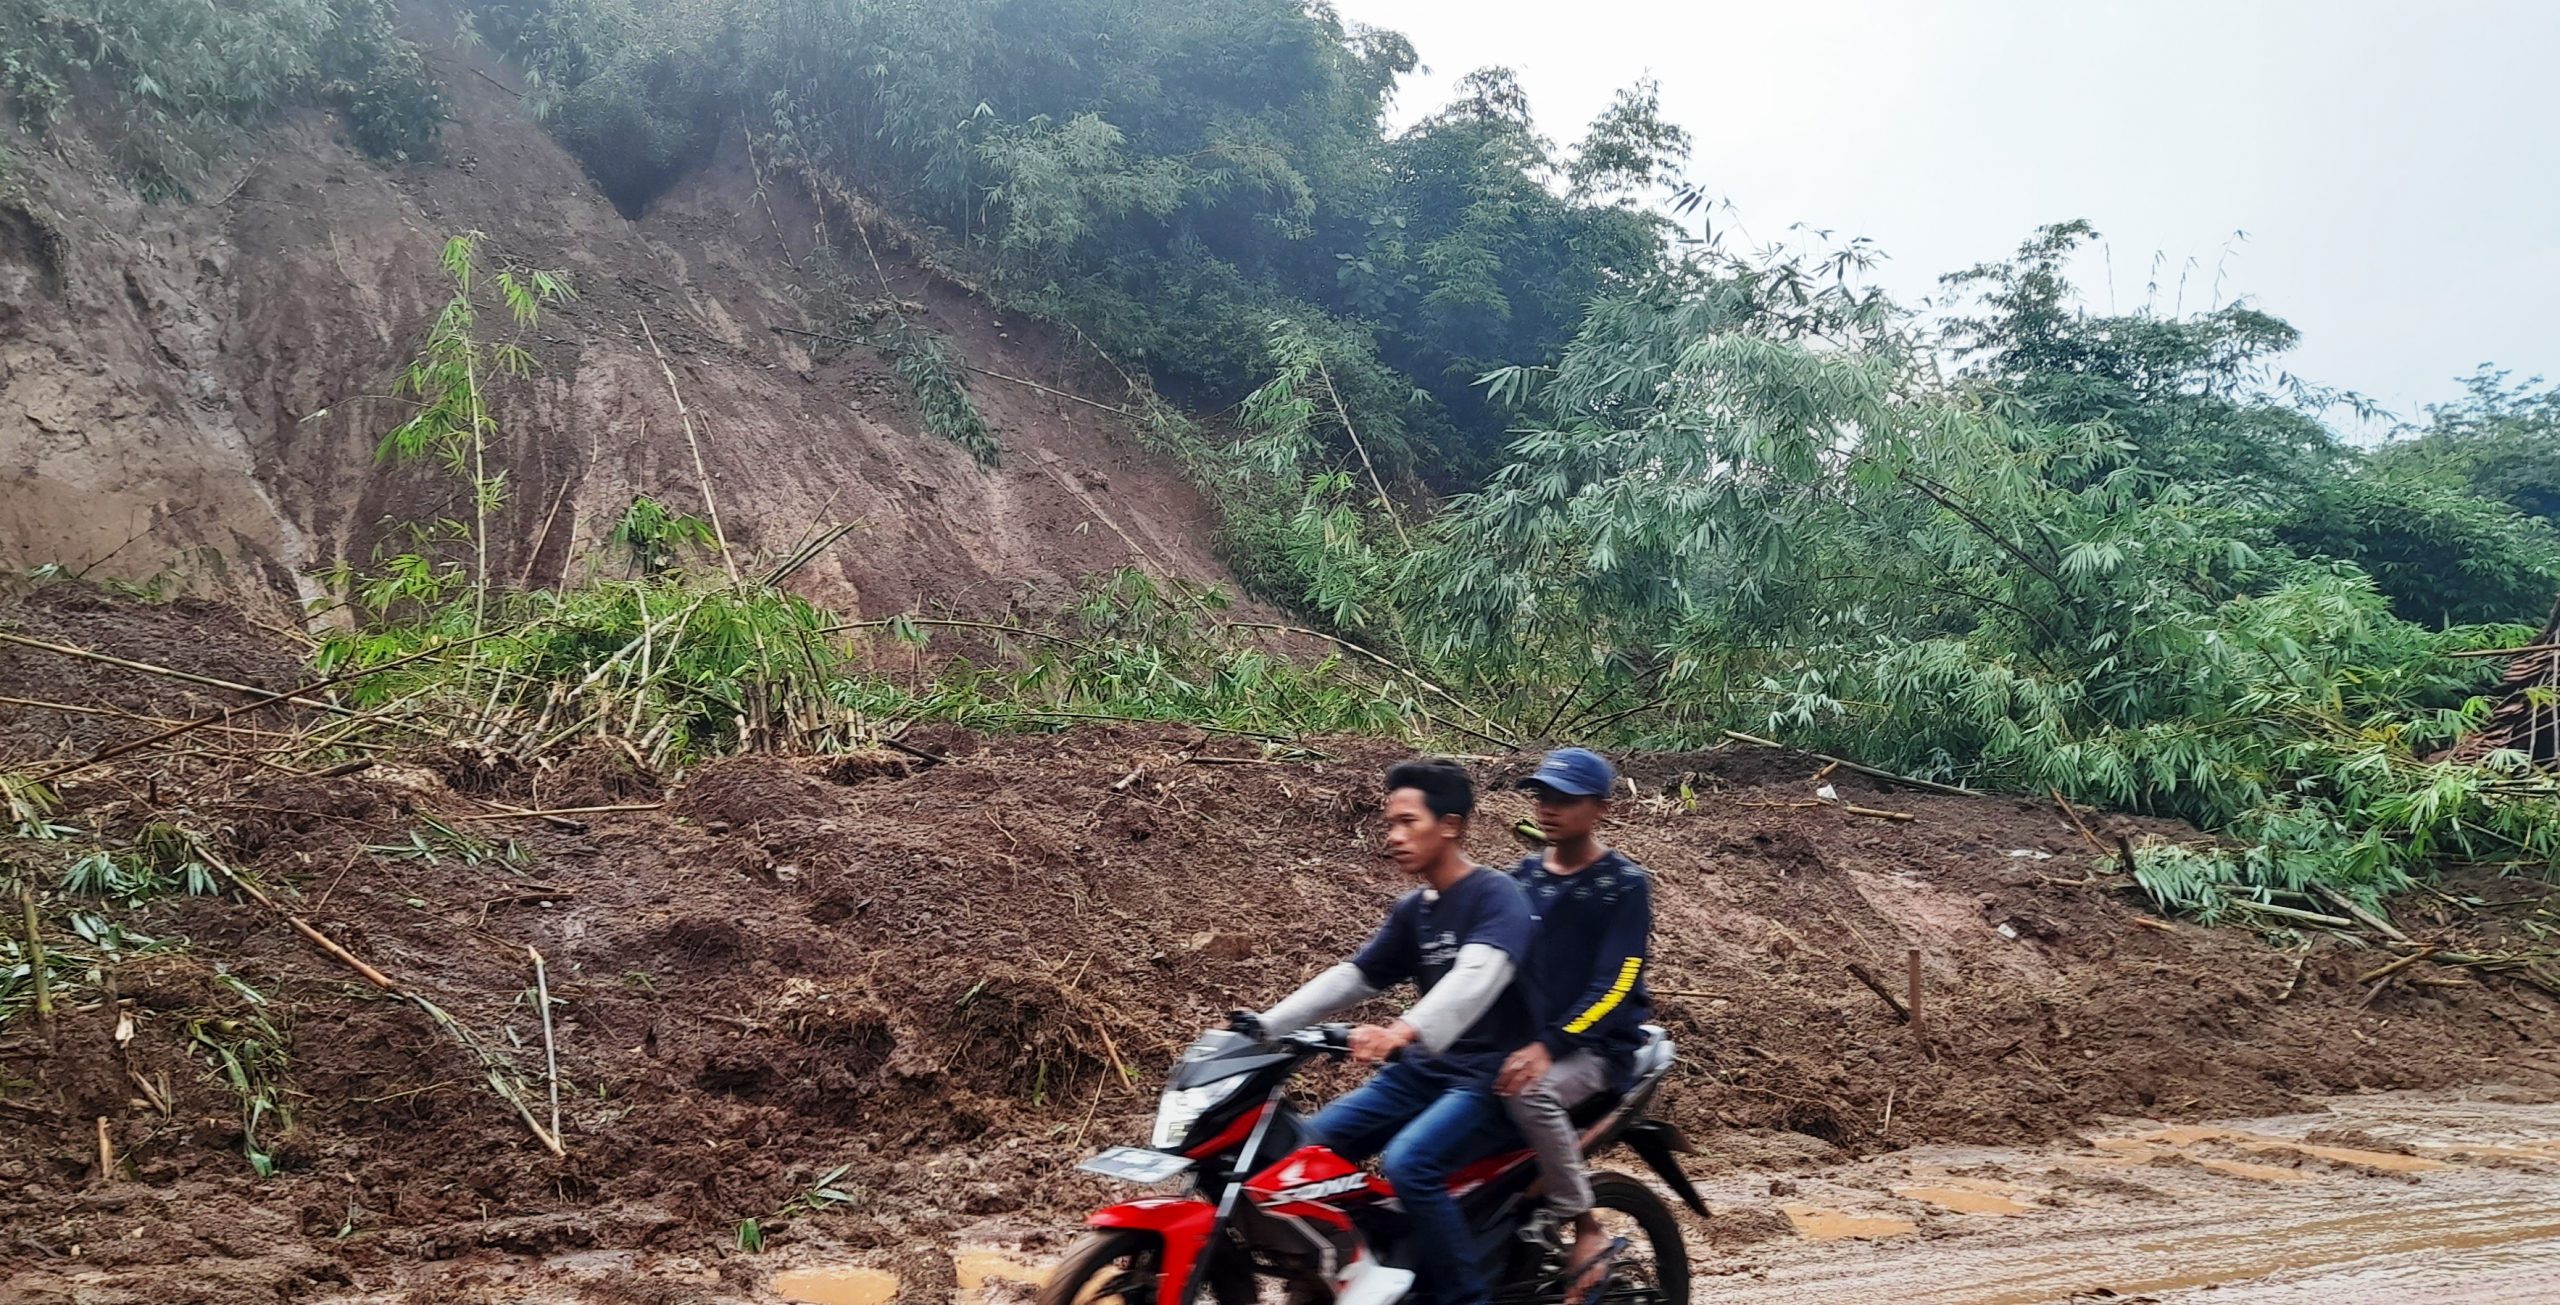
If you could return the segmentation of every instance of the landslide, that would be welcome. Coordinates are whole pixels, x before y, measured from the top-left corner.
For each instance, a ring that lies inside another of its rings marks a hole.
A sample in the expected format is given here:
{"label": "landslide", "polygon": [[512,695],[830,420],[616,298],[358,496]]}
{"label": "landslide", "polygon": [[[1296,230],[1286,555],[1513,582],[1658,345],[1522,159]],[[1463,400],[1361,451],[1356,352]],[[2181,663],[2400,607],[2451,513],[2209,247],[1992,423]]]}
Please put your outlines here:
{"label": "landslide", "polygon": [[[1321,740],[1332,760],[1284,764],[1178,726],[981,737],[927,725],[907,738],[945,763],[902,757],[734,757],[672,781],[600,751],[534,776],[463,775],[420,755],[329,778],[200,756],[145,755],[67,784],[58,822],[117,847],[154,820],[184,825],[275,898],[166,895],[116,919],[134,936],[48,1034],[22,1018],[0,1034],[0,1299],[38,1301],[757,1300],[774,1266],[815,1258],[897,1266],[970,1237],[1060,1237],[1110,1192],[1069,1167],[1097,1146],[1141,1139],[1168,1057],[1230,1005],[1264,1002],[1354,946],[1400,886],[1374,844],[1375,776],[1399,749],[1370,739]],[[2049,802],[1926,794],[1832,773],[1850,803],[1912,816],[1897,822],[1809,804],[1818,762],[1791,753],[1743,750],[1633,759],[1615,837],[1658,877],[1656,993],[1683,1055],[1665,1109],[1698,1143],[1697,1166],[1798,1164],[1933,1141],[2030,1142],[2115,1114],[2172,1119],[2274,1113],[2316,1094],[2506,1081],[2549,1089],[2560,1024],[2544,996],[2503,979],[2361,985],[2382,954],[2333,938],[2282,949],[2251,933],[2153,920],[2117,890],[2084,836]],[[296,656],[229,612],[199,604],[143,607],[55,586],[0,613],[25,634],[261,684],[292,676]],[[17,697],[184,720],[226,695],[17,647],[0,650],[0,678]],[[547,960],[566,1158],[547,1155],[478,1059],[414,1005],[391,999],[280,916],[283,910],[450,1015],[522,1081],[540,1119],[547,1075],[528,947]],[[206,1051],[262,1021],[282,1035],[265,1179],[244,1159],[243,1103]],[[21,705],[0,714],[0,769],[137,735],[146,721]],[[1474,851],[1503,862],[1527,757],[1473,762],[1490,795]],[[1924,969],[1924,1039],[1846,970],[1853,961],[1897,984],[1910,948]],[[2403,906],[2403,925],[2488,951],[2505,924]],[[2096,836],[2193,838],[2179,825],[2089,814]],[[49,875],[58,850],[20,838],[8,855]],[[508,819],[502,807],[647,807]],[[745,1218],[759,1219],[765,1254],[737,1249]],[[236,727],[286,728],[268,712]]]}
{"label": "landslide", "polygon": [[[1158,576],[1219,582],[1209,510],[1178,474],[1142,451],[1122,417],[1064,394],[1119,401],[1125,383],[1089,350],[1004,314],[942,277],[888,225],[857,233],[847,197],[821,206],[786,175],[766,171],[734,128],[635,217],[618,210],[523,105],[521,76],[481,44],[454,40],[458,15],[420,4],[408,18],[452,108],[438,162],[394,165],[365,158],[326,113],[291,113],[220,158],[186,195],[144,197],[116,167],[114,115],[73,113],[41,136],[0,115],[0,566],[45,566],[264,603],[313,593],[308,572],[408,548],[406,527],[469,514],[449,479],[377,462],[376,444],[407,412],[381,395],[418,350],[452,289],[436,258],[449,236],[481,230],[492,258],[566,272],[578,298],[543,314],[531,380],[495,386],[506,501],[489,530],[495,578],[536,585],[578,580],[636,494],[700,513],[692,450],[642,321],[664,349],[695,422],[729,538],[748,558],[779,559],[827,524],[860,524],[794,582],[830,608],[880,615],[925,601],[971,613],[1056,609],[1082,576],[1133,564]],[[848,306],[893,302],[918,331],[946,341],[1006,456],[991,470],[925,428],[911,391],[872,349],[813,352],[813,341],[771,329],[838,331]]]}

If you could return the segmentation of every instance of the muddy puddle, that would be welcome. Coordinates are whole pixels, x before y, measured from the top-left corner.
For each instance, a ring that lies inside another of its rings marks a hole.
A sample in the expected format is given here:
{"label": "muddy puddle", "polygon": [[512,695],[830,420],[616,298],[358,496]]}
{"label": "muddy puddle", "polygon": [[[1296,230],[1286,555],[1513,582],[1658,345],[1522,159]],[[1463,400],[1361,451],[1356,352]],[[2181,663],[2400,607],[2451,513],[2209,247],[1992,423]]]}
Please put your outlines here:
{"label": "muddy puddle", "polygon": [[[2505,1100],[2494,1089],[2474,1096],[2381,1095],[2340,1100],[2315,1113],[2215,1126],[2126,1125],[2090,1131],[2080,1144],[2028,1149],[1931,1147],[1797,1176],[1779,1204],[1791,1233],[1722,1256],[1701,1248],[1697,1301],[1792,1305],[1889,1298],[1901,1305],[2032,1305],[2079,1300],[2149,1300],[2164,1304],[2560,1301],[2560,1106]],[[1709,1204],[1735,1210],[1771,1208],[1766,1177],[1733,1175],[1709,1186]]]}
{"label": "muddy puddle", "polygon": [[[769,1283],[772,1294],[795,1305],[884,1305],[900,1294],[901,1280],[892,1272],[866,1267],[821,1265],[781,1271]],[[1019,1294],[1017,1289],[1036,1288],[1047,1278],[1048,1266],[1037,1256],[1004,1247],[962,1246],[951,1253],[958,1300],[969,1303],[1009,1299]]]}

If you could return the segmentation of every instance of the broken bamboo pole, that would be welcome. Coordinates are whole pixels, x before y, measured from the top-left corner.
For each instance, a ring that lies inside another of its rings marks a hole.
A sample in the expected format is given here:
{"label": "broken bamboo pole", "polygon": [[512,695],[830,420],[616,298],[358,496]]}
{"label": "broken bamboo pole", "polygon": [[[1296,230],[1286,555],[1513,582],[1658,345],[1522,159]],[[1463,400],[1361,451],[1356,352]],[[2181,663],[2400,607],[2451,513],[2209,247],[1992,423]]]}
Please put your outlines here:
{"label": "broken bamboo pole", "polygon": [[650,330],[644,314],[634,314],[658,364],[675,405],[690,449],[699,487],[720,556],[732,588],[741,588],[741,577],[727,538],[695,427],[671,366]]}
{"label": "broken bamboo pole", "polygon": [[546,1075],[550,1114],[550,1133],[555,1140],[561,1136],[559,1084],[556,1050],[545,963],[538,950],[529,945],[527,949],[535,974],[537,999],[540,1007],[546,1062]]}
{"label": "broken bamboo pole", "polygon": [[[47,782],[156,745],[198,730],[227,723],[236,716],[282,702],[303,703],[307,695],[353,680],[369,677],[493,636],[494,632],[434,646],[372,667],[348,671],[281,692],[254,691],[265,696],[136,740],[99,750],[81,761],[66,764],[37,776],[37,782]],[[331,704],[331,710],[347,710]]]}
{"label": "broken bamboo pole", "polygon": [[2438,949],[2433,946],[2425,946],[2416,951],[2385,964],[2359,976],[2357,980],[2358,984],[2372,984],[2437,955]]}
{"label": "broken bamboo pole", "polygon": [[1912,1022],[1912,1013],[1872,970],[1861,962],[1849,961],[1846,965],[1847,970],[1886,1004],[1901,1021],[1907,1024]]}
{"label": "broken bamboo pole", "polygon": [[[36,649],[196,685],[255,695],[268,695],[270,691],[259,687],[178,670],[170,667],[122,658],[70,645],[54,643],[8,632],[0,632],[0,642]],[[294,705],[344,715],[355,715],[351,709],[327,702],[287,699]]]}
{"label": "broken bamboo pole", "polygon": [[[1808,753],[1813,759],[1834,764],[1844,769],[1912,788],[1954,796],[1983,796],[1977,791],[1898,774],[1827,754]],[[1788,745],[1765,738],[1728,729],[1720,732],[1726,738],[1764,748],[1784,750]]]}
{"label": "broken bamboo pole", "polygon": [[1906,950],[1908,1005],[1908,1021],[1915,1035],[1924,1039],[1926,1035],[1923,1001],[1923,985],[1924,981],[1921,949],[1912,946]]}
{"label": "broken bamboo pole", "polygon": [[41,934],[41,923],[35,894],[31,882],[21,887],[28,960],[32,979],[34,1010],[39,1022],[50,1034],[55,1017],[49,975]]}

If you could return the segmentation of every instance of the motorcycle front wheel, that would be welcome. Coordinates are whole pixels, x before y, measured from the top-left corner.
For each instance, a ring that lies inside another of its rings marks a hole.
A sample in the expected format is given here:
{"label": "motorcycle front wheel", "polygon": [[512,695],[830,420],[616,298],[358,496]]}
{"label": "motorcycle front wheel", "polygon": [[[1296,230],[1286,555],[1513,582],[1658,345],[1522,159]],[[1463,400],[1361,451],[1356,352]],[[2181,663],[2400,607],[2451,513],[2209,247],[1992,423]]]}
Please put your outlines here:
{"label": "motorcycle front wheel", "polygon": [[[1166,1305],[1158,1291],[1163,1249],[1162,1239],[1153,1233],[1127,1229],[1094,1230],[1078,1240],[1054,1269],[1036,1297],[1037,1305]],[[1222,1261],[1211,1268],[1202,1296],[1221,1305],[1252,1305],[1257,1296],[1251,1274]]]}

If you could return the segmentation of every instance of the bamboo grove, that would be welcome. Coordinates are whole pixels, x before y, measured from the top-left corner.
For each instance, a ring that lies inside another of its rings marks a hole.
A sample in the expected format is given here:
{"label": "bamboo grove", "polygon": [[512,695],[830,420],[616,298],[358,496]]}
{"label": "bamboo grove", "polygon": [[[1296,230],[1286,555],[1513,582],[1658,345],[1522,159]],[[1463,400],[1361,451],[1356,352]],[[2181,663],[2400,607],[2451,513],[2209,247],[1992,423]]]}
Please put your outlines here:
{"label": "bamboo grove", "polygon": [[[947,611],[852,623],[787,595],[782,583],[834,534],[770,559],[730,557],[712,505],[634,503],[592,585],[564,593],[493,592],[485,570],[484,386],[538,384],[471,312],[476,246],[452,252],[457,297],[406,383],[451,420],[394,433],[391,452],[442,460],[469,503],[407,554],[331,577],[358,620],[321,650],[324,675],[437,653],[349,683],[355,719],[309,739],[314,759],[382,732],[526,759],[595,736],[664,765],[730,749],[875,747],[918,718],[1040,729],[1091,719],[1181,720],[1291,748],[1327,731],[1395,731],[1448,747],[1691,748],[1764,735],[1946,785],[2040,794],[2192,820],[2210,838],[2144,849],[2138,876],[2163,904],[2208,915],[2325,888],[2368,900],[2456,859],[2549,869],[2560,850],[2560,791],[2519,751],[2447,753],[2490,715],[2499,648],[2528,642],[2560,591],[2560,390],[2493,370],[2376,449],[2340,433],[2377,424],[2368,405],[2285,372],[2294,328],[2251,303],[2090,313],[2068,275],[2094,230],[2069,222],[2034,233],[2011,259],[1948,276],[1940,306],[1917,314],[1864,287],[1865,243],[1738,249],[1682,172],[1690,142],[1636,85],[1568,147],[1544,136],[1510,75],[1487,69],[1407,129],[1387,125],[1411,45],[1298,0],[476,0],[470,32],[527,72],[537,112],[617,203],[635,212],[733,132],[767,165],[825,193],[875,195],[951,271],[1008,309],[1048,320],[1132,376],[1125,406],[1221,507],[1229,565],[1258,596],[1305,614],[1292,632],[1237,619],[1222,596],[1124,572],[1044,626],[990,625]],[[249,0],[189,45],[158,39],[147,0],[5,0],[0,10],[38,36],[1,86],[22,121],[100,70],[151,84],[138,104],[174,141],[297,99],[381,104],[400,153],[428,154],[435,101],[372,5]],[[891,353],[944,434],[989,463],[1002,453],[940,345],[900,321],[859,338]],[[570,287],[525,268],[489,273],[517,327]],[[242,42],[262,47],[261,81],[217,95],[200,58]],[[865,319],[851,302],[812,306],[820,323]]]}

